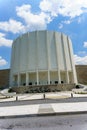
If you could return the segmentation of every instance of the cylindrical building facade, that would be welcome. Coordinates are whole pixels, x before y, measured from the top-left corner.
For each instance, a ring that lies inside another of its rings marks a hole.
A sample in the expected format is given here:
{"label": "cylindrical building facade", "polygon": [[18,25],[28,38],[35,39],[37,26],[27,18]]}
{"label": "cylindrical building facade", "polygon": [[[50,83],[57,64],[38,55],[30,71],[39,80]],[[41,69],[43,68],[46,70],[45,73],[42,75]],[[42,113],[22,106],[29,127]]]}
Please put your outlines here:
{"label": "cylindrical building facade", "polygon": [[42,85],[60,83],[77,83],[77,80],[75,68],[73,58],[73,54],[72,45],[71,41],[69,37],[61,33],[50,31],[34,31],[36,32],[31,32],[24,34],[16,39],[13,43],[12,48],[11,67],[10,82],[10,86],[19,86],[24,85],[28,86],[29,85]]}

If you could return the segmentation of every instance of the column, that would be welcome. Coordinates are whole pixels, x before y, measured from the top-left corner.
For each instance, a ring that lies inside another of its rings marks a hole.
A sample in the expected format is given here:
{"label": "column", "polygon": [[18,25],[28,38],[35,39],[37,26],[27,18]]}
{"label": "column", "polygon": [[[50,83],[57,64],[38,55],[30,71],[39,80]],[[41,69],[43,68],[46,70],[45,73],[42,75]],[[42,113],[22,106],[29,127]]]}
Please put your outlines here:
{"label": "column", "polygon": [[48,84],[50,84],[50,71],[48,71]]}
{"label": "column", "polygon": [[67,70],[66,73],[67,82],[69,85],[69,74]]}
{"label": "column", "polygon": [[20,85],[20,74],[18,72],[18,88]]}
{"label": "column", "polygon": [[37,86],[38,84],[39,86],[39,75],[37,70],[36,75]]}
{"label": "column", "polygon": [[28,72],[26,72],[26,73],[26,86],[28,86],[29,80],[28,82],[29,76]]}
{"label": "column", "polygon": [[57,62],[58,74],[58,82],[61,83],[60,68],[60,62],[59,64],[60,59],[58,58],[60,58],[59,53],[59,51],[58,48],[59,50],[57,37],[56,34],[56,33],[55,31],[54,35],[56,47],[56,52],[57,58]]}

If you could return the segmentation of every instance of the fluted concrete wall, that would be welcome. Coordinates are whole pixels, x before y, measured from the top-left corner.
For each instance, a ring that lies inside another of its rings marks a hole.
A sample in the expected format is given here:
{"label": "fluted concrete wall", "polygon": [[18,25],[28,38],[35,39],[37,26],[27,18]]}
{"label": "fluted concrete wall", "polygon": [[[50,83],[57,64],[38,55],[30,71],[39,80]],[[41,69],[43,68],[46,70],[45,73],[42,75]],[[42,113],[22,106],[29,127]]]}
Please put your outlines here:
{"label": "fluted concrete wall", "polygon": [[[29,82],[31,82],[34,84],[49,84],[53,82],[58,81],[58,83],[62,83],[60,82],[63,81],[66,83],[71,83],[69,82],[76,83],[77,81],[75,67],[73,61],[73,56],[72,45],[71,41],[68,36],[65,35],[61,33],[50,31],[37,31],[33,32],[27,33],[19,37],[15,40],[14,41],[12,47],[11,69],[10,80],[10,85],[13,86],[15,82],[17,86],[23,85],[23,83],[24,81],[24,84],[29,85]],[[52,79],[52,73],[56,73],[54,75],[55,78]],[[24,79],[23,77],[24,74]],[[29,77],[30,75],[30,79]],[[34,78],[34,82],[33,80]]]}

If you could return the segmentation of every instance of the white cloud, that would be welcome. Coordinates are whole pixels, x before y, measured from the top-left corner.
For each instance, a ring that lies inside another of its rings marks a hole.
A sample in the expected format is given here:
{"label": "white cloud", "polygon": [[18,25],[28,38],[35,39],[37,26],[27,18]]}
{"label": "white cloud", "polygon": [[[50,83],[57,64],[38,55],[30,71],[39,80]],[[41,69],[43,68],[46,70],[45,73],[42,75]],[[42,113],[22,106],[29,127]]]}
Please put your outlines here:
{"label": "white cloud", "polygon": [[78,24],[79,24],[83,22],[84,24],[85,20],[85,15],[84,14],[82,15],[78,17],[77,17],[76,21],[77,19]]}
{"label": "white cloud", "polygon": [[87,53],[86,51],[79,51],[78,54],[82,55],[86,55]]}
{"label": "white cloud", "polygon": [[73,21],[71,20],[64,20],[66,21],[61,21],[61,24],[60,22],[58,28],[59,26],[59,29],[63,28],[64,24],[69,24]]}
{"label": "white cloud", "polygon": [[9,21],[4,22],[0,22],[0,29],[5,31],[14,33],[14,34],[18,33],[23,32],[25,31],[25,27],[23,26],[21,22],[11,19],[9,19]]}
{"label": "white cloud", "polygon": [[87,65],[87,56],[81,57],[77,55],[74,55],[75,64],[86,65]]}
{"label": "white cloud", "polygon": [[84,45],[83,45],[86,49],[87,47],[87,42],[84,42]]}
{"label": "white cloud", "polygon": [[50,12],[51,14],[51,16],[57,16],[58,14],[59,6],[61,5],[61,1],[57,0],[43,0],[41,1],[39,6],[42,11],[46,12]]}
{"label": "white cloud", "polygon": [[79,25],[82,21],[82,18],[80,16],[78,19],[78,23]]}
{"label": "white cloud", "polygon": [[51,20],[51,18],[49,14],[48,13],[44,13],[42,10],[40,13],[36,14],[32,13],[31,10],[31,6],[29,5],[23,5],[19,7],[16,7],[16,9],[17,15],[25,20],[27,30],[28,30],[32,31],[30,30],[46,29],[47,25]]}
{"label": "white cloud", "polygon": [[3,66],[7,64],[7,61],[0,56],[0,66]]}
{"label": "white cloud", "polygon": [[[18,21],[11,19],[8,20],[10,21],[0,22],[0,29],[5,31],[15,33],[13,34],[19,33],[23,33],[27,31],[38,30],[46,29],[47,28],[47,24],[49,24],[53,19],[54,18],[59,15],[65,16],[69,17],[67,18],[69,19],[63,22],[61,22],[60,26],[59,24],[59,28],[62,28],[64,23],[66,24],[70,24],[72,22],[72,18],[76,18],[74,17],[78,16],[80,17],[83,13],[87,12],[87,1],[85,0],[72,0],[74,1],[68,0],[41,0],[39,4],[39,8],[42,10],[39,12],[32,13],[31,9],[31,5],[27,4],[25,4],[21,6],[17,6],[16,9],[17,16],[23,19],[25,23],[20,22],[22,21]],[[79,18],[78,23],[82,22],[81,21],[81,18]]]}
{"label": "white cloud", "polygon": [[85,0],[72,0],[74,1],[70,0],[42,0],[40,3],[40,9],[45,12],[50,12],[52,16],[58,16],[59,14],[64,16],[68,16],[72,18],[77,17],[75,16],[79,16],[85,12],[87,12],[87,1]]}
{"label": "white cloud", "polygon": [[59,29],[63,28],[63,24],[60,23],[59,25]]}
{"label": "white cloud", "polygon": [[65,20],[66,21],[62,21],[64,22],[62,23],[69,24],[73,21],[69,20]]}
{"label": "white cloud", "polygon": [[5,38],[5,34],[4,33],[0,33],[0,46],[4,46],[11,47],[12,43],[12,40],[8,39]]}

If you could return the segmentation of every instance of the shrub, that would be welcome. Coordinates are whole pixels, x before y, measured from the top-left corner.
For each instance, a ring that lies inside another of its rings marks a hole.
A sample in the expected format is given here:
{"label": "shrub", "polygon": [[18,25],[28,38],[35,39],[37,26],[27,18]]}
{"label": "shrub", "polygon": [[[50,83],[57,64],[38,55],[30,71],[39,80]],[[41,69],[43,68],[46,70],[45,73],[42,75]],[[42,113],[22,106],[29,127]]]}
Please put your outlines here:
{"label": "shrub", "polygon": [[25,93],[29,93],[29,91],[25,91]]}
{"label": "shrub", "polygon": [[9,88],[8,92],[16,92],[11,88]]}
{"label": "shrub", "polygon": [[79,85],[76,85],[76,89],[79,89],[80,88]]}

